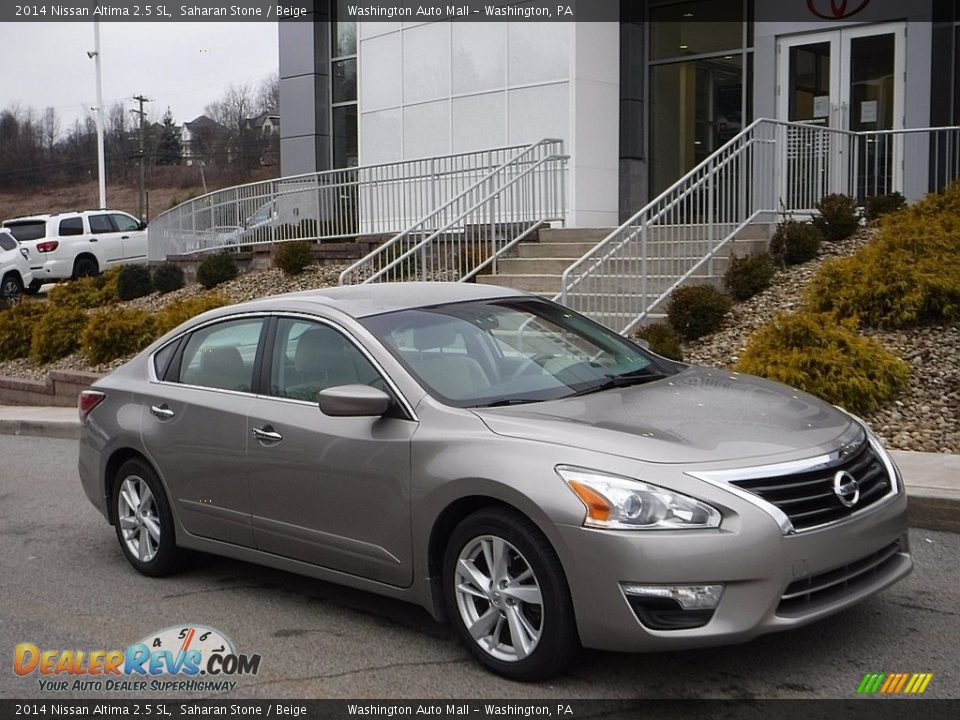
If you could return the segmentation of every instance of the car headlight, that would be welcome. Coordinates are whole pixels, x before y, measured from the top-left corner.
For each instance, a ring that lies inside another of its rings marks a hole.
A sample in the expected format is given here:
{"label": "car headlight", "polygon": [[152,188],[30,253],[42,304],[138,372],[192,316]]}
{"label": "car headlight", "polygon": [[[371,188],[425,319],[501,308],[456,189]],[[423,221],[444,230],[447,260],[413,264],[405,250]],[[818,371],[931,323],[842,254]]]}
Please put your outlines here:
{"label": "car headlight", "polygon": [[707,504],[680,493],[637,480],[570,466],[561,465],[556,467],[556,471],[587,508],[587,513],[584,525],[588,527],[628,530],[661,530],[714,528],[719,526],[721,518],[719,511]]}

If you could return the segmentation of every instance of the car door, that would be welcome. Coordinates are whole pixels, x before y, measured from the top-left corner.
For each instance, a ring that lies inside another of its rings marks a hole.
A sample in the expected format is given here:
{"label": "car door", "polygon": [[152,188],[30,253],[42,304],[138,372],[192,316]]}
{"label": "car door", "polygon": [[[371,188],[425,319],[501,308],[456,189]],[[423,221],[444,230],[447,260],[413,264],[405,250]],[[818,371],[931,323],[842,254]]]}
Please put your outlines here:
{"label": "car door", "polygon": [[146,263],[148,259],[147,240],[147,231],[141,227],[140,221],[124,213],[111,213],[110,218],[120,236],[123,259],[125,263]]}
{"label": "car door", "polygon": [[262,393],[253,403],[250,411],[248,462],[254,531],[258,549],[397,586],[407,586],[413,581],[410,518],[410,443],[418,424],[399,405],[382,417],[329,417],[320,411],[316,398],[320,389],[349,384],[368,384],[398,396],[365,352],[341,329],[326,322],[294,317],[279,317],[271,330]]}
{"label": "car door", "polygon": [[181,339],[171,358],[166,348],[155,355],[157,378],[141,409],[141,432],[143,442],[166,484],[177,514],[186,530],[195,535],[245,546],[254,546],[246,455],[248,442],[247,419],[254,397],[253,390],[255,371],[260,360],[261,335],[266,325],[266,316],[244,316],[203,326]]}
{"label": "car door", "polygon": [[100,270],[123,261],[123,250],[119,232],[115,228],[109,214],[105,213],[89,214],[88,219],[90,234],[87,239],[90,245],[90,250],[96,254],[100,263]]}

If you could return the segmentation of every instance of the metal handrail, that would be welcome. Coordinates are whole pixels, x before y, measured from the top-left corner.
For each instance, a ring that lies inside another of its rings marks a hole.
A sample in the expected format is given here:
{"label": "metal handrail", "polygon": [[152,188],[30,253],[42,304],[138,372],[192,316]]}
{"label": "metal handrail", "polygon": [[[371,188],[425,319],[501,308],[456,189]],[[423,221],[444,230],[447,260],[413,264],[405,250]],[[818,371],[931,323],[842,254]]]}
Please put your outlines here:
{"label": "metal handrail", "polygon": [[927,147],[914,150],[931,156],[929,184],[933,190],[960,176],[960,126],[873,131],[854,131],[796,122],[758,118],[689,171],[564,270],[557,300],[626,333],[654,311],[675,289],[705,268],[711,277],[714,257],[747,225],[763,217],[777,218],[786,213],[812,213],[822,195],[841,192],[859,197],[894,191],[904,171],[892,161],[904,153],[905,136],[926,135]]}
{"label": "metal handrail", "polygon": [[[565,215],[563,173],[566,156],[553,151],[562,150],[563,144],[560,139],[544,139],[529,145],[479,179],[459,194],[441,205],[344,270],[338,279],[341,286],[353,280],[368,283],[384,279],[409,279],[409,262],[419,254],[420,262],[414,269],[415,276],[421,280],[442,271],[444,279],[461,281],[469,279],[495,261],[535,228],[550,220],[563,220]],[[535,191],[507,208],[493,206],[523,180],[530,178],[549,165],[557,171],[548,180],[552,194],[545,195]],[[446,262],[439,263],[430,248],[443,240],[453,245]],[[486,233],[471,240],[463,236],[470,225],[487,229]],[[513,238],[503,241],[502,232],[513,232]],[[473,253],[473,260],[465,259],[464,253]]]}
{"label": "metal handrail", "polygon": [[161,213],[150,223],[150,259],[160,260],[171,254],[184,254],[299,239],[322,241],[351,238],[364,234],[393,234],[406,227],[442,202],[458,195],[478,177],[501,165],[527,145],[514,146],[308,173],[242,184],[206,193]]}

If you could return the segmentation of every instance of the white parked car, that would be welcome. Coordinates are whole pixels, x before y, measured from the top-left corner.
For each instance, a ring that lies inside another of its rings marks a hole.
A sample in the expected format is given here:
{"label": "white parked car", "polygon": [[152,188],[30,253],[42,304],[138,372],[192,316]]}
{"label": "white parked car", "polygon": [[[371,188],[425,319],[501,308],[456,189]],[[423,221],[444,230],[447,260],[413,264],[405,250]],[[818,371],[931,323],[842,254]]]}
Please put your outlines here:
{"label": "white parked car", "polygon": [[28,216],[5,220],[2,225],[29,251],[34,280],[24,288],[27,293],[35,293],[42,284],[98,274],[114,265],[148,262],[146,225],[136,218],[124,212],[107,210],[86,211]]}
{"label": "white parked car", "polygon": [[28,249],[20,245],[13,235],[9,231],[0,229],[0,304],[14,304],[18,302],[25,287],[29,286],[33,279],[29,259],[30,255]]}

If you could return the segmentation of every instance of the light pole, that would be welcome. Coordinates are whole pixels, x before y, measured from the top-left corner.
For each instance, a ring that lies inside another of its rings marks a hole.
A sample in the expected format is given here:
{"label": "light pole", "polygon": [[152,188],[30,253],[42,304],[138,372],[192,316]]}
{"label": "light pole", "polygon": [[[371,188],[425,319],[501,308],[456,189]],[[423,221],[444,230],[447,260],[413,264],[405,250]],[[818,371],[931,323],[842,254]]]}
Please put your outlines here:
{"label": "light pole", "polygon": [[107,206],[106,199],[106,189],[104,143],[101,61],[99,22],[95,21],[94,26],[95,50],[87,52],[88,57],[95,60],[96,76],[96,103],[95,114],[97,134],[98,160],[99,202],[99,207],[104,210]]}

